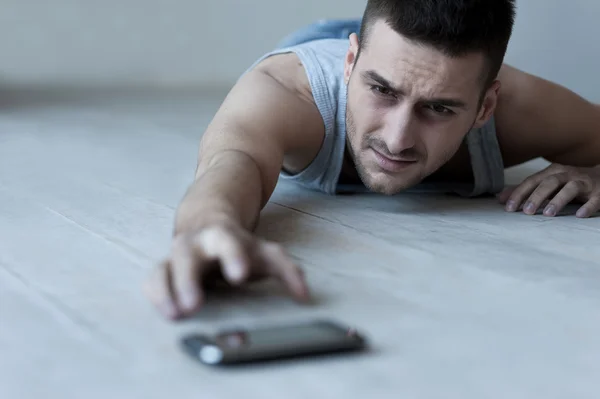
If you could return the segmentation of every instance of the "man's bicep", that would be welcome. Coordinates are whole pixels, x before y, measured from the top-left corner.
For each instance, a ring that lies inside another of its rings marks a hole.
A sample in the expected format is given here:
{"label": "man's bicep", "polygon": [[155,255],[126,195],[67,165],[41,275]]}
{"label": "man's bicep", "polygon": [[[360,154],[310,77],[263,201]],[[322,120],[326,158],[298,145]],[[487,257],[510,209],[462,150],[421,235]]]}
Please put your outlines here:
{"label": "man's bicep", "polygon": [[550,161],[575,165],[589,165],[595,162],[600,164],[600,136],[599,132],[600,108],[563,86],[505,65],[500,74],[501,88],[496,113],[496,121],[498,136],[506,166],[510,166],[541,157]]}
{"label": "man's bicep", "polygon": [[321,118],[316,106],[294,90],[293,85],[286,86],[262,69],[256,68],[243,76],[229,93],[204,134],[200,150],[200,162],[210,162],[211,157],[223,151],[234,150],[244,152],[253,158],[261,170],[262,176],[267,179],[270,185],[274,185],[284,162],[300,163],[314,155],[310,153],[318,150],[324,131]]}

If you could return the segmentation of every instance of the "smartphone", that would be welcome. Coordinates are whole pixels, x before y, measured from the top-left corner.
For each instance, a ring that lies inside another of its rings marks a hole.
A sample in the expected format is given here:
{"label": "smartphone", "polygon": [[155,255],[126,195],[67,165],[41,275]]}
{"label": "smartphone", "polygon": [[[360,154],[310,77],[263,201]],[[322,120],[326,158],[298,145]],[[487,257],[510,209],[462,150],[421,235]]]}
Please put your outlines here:
{"label": "smartphone", "polygon": [[181,338],[181,344],[186,353],[202,363],[208,365],[231,365],[256,362],[280,360],[300,357],[358,351],[365,349],[367,344],[364,336],[354,329],[333,321],[323,320],[312,321],[293,324],[237,329],[223,330],[214,335],[198,334],[189,334]]}

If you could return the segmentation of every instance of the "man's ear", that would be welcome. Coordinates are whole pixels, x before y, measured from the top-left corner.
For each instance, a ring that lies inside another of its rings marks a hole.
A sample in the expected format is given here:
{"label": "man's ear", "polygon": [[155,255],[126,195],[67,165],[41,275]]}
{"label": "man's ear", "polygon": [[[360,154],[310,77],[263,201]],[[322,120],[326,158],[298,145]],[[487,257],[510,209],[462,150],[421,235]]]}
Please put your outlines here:
{"label": "man's ear", "polygon": [[484,97],[477,117],[473,127],[475,128],[479,128],[486,124],[492,116],[496,108],[501,85],[499,80],[496,80],[492,85],[486,92]]}
{"label": "man's ear", "polygon": [[349,47],[345,58],[344,75],[344,79],[346,84],[348,84],[357,58],[359,47],[358,37],[356,33],[352,33],[349,37]]}

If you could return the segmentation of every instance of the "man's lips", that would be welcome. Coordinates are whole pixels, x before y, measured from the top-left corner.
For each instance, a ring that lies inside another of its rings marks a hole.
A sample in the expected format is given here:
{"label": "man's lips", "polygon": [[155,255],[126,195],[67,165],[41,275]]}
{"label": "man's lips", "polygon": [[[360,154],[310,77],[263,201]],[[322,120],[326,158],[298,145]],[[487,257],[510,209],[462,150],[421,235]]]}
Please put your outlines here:
{"label": "man's lips", "polygon": [[389,172],[398,172],[403,170],[413,164],[417,162],[416,159],[402,158],[391,158],[386,156],[374,149],[370,149],[374,152],[373,153],[376,161],[379,167]]}

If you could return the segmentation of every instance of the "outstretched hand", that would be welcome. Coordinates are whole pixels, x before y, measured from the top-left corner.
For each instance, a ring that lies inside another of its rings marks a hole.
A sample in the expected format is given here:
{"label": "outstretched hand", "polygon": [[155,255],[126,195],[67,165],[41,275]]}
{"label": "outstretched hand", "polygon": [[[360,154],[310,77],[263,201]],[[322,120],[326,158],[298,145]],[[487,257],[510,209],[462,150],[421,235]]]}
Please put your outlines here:
{"label": "outstretched hand", "polygon": [[283,248],[278,244],[260,239],[242,228],[232,224],[216,224],[193,232],[177,235],[173,240],[173,245],[169,257],[156,267],[145,285],[146,294],[163,316],[170,319],[177,319],[187,317],[199,311],[205,300],[204,286],[212,274],[221,274],[226,282],[234,286],[260,278],[273,277],[279,280],[290,292],[294,298],[305,301],[308,297],[308,289],[302,271],[288,256]]}
{"label": "outstretched hand", "polygon": [[575,167],[558,164],[552,164],[545,169],[529,177],[515,187],[508,188],[498,195],[500,202],[505,205],[506,211],[513,212],[520,210],[529,215],[536,214],[546,201],[548,201],[543,210],[545,216],[556,216],[565,206],[574,201],[583,204],[577,211],[576,216],[580,218],[587,218],[600,210],[600,167]]}

